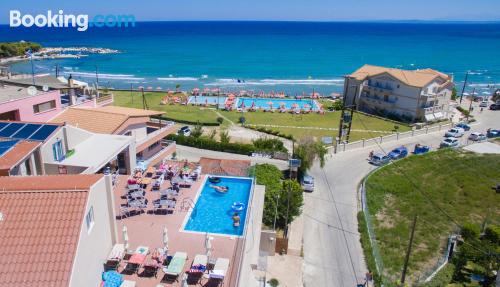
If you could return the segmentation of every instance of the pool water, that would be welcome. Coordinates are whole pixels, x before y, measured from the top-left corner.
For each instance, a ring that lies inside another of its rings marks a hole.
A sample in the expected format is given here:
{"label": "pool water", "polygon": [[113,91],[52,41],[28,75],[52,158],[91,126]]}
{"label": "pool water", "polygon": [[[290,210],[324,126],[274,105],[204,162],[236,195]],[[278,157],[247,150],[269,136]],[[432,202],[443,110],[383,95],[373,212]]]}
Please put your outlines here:
{"label": "pool water", "polygon": [[190,104],[198,104],[202,105],[206,104],[211,105],[217,105],[218,102],[219,104],[220,105],[224,105],[225,101],[226,101],[226,97],[224,96],[216,97],[218,96],[190,96],[188,102]]}
{"label": "pool water", "polygon": [[[216,184],[210,183],[207,178],[200,194],[197,199],[194,207],[184,227],[184,230],[207,233],[213,233],[240,236],[243,234],[249,199],[252,187],[252,179],[248,178],[225,177],[221,177],[221,182]],[[240,227],[233,227],[233,219],[232,221],[233,212],[231,208],[234,202],[240,202],[244,204],[244,208],[240,213]],[[229,187],[228,193],[218,193],[211,185],[225,186]]]}
{"label": "pool water", "polygon": [[[235,105],[235,108],[240,108],[243,102],[245,107],[246,108],[250,108],[254,104],[255,108],[266,109],[271,109],[270,101],[272,104],[272,109],[279,109],[283,104],[286,110],[292,109],[295,103],[300,109],[310,109],[311,107],[314,111],[318,110],[318,105],[316,101],[311,99],[287,99],[265,98],[238,98]],[[304,106],[308,104],[308,107]]]}

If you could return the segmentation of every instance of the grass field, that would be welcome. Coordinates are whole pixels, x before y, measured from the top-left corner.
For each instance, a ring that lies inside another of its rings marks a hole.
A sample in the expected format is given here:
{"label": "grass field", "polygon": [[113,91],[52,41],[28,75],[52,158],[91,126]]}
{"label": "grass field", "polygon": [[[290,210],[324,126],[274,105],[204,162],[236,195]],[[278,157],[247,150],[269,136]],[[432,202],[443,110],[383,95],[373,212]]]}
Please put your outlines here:
{"label": "grass field", "polygon": [[[323,115],[316,114],[296,115],[285,113],[265,113],[260,111],[254,112],[220,111],[221,114],[235,123],[238,123],[240,117],[244,116],[247,124],[259,126],[266,125],[274,125],[282,127],[267,127],[270,129],[278,130],[286,134],[291,134],[297,139],[304,137],[314,137],[318,139],[324,136],[331,136],[335,137],[339,134],[337,130],[306,129],[308,127],[329,128],[338,128],[340,116],[340,112],[328,112]],[[168,105],[160,105],[161,100],[165,95],[165,93],[153,92],[145,92],[145,96],[150,110],[165,111],[167,117],[177,120],[188,120],[194,122],[199,121],[205,123],[215,123],[218,116],[215,110],[196,106]],[[394,129],[395,123],[368,116],[361,114],[355,113],[352,126],[351,141],[379,136],[386,134],[377,131],[391,132]],[[117,91],[113,91],[115,103],[115,105],[122,106],[139,108],[143,108],[142,97],[139,92]],[[404,132],[410,129],[407,125],[399,124],[399,131]],[[295,127],[306,127],[301,129]],[[370,130],[368,131],[360,131],[358,130]]]}
{"label": "grass field", "polygon": [[500,182],[500,155],[481,155],[467,152],[451,150],[442,150],[419,156],[413,156],[382,168],[370,176],[366,183],[367,201],[381,255],[385,266],[385,277],[395,281],[400,276],[410,233],[410,227],[414,214],[418,215],[412,254],[409,266],[410,281],[432,268],[442,254],[449,234],[459,229],[444,213],[460,224],[471,222],[481,224],[485,221],[496,224],[500,223],[500,199],[491,187]]}

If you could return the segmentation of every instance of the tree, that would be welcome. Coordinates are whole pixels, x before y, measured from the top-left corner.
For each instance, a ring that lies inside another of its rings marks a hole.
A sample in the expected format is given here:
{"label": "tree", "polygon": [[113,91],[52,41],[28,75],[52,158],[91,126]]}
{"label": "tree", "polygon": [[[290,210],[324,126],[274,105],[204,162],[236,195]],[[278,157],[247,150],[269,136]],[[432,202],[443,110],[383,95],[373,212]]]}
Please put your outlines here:
{"label": "tree", "polygon": [[287,152],[287,150],[284,146],[283,142],[280,139],[274,138],[261,137],[252,141],[253,144],[258,151],[276,151]]}
{"label": "tree", "polygon": [[472,240],[478,238],[480,233],[480,226],[476,224],[468,223],[467,223],[463,225],[460,233],[464,240]]}
{"label": "tree", "polygon": [[333,110],[342,110],[343,106],[343,101],[341,100],[337,100],[333,103],[332,107],[335,109]]}
{"label": "tree", "polygon": [[281,229],[285,228],[288,200],[288,196],[290,196],[290,204],[288,222],[292,222],[294,218],[300,215],[303,202],[303,192],[299,183],[292,180],[282,180],[283,173],[275,166],[270,164],[255,165],[255,174],[257,184],[266,186],[263,218],[263,222],[266,226],[273,227],[275,218],[276,218],[276,228]]}
{"label": "tree", "polygon": [[217,119],[216,119],[219,124],[219,125],[223,123],[224,119],[223,117],[217,117]]}
{"label": "tree", "polygon": [[455,87],[453,87],[451,96],[451,100],[456,100],[457,96],[457,91]]}
{"label": "tree", "polygon": [[203,129],[202,125],[198,121],[191,133],[191,136],[195,138],[198,138],[202,136],[203,134]]}
{"label": "tree", "polygon": [[230,138],[229,133],[227,130],[224,130],[219,133],[220,141],[221,143],[226,144],[230,142]]}
{"label": "tree", "polygon": [[316,160],[319,160],[321,168],[325,163],[325,157],[327,153],[327,150],[321,142],[317,142],[310,138],[302,138],[299,142],[297,147],[295,148],[295,152],[294,157],[301,160],[301,165],[299,171],[303,173],[310,169]]}
{"label": "tree", "polygon": [[176,84],[175,88],[177,93],[178,91],[179,93],[181,85],[180,84]]}

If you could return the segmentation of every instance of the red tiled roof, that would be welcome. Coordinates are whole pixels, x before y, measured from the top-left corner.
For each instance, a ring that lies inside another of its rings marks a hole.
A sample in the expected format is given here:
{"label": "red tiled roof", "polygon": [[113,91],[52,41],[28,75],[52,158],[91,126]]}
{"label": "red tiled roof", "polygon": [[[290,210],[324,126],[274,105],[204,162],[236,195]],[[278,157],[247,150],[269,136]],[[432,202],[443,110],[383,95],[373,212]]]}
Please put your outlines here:
{"label": "red tiled roof", "polygon": [[101,174],[77,174],[73,175],[52,175],[38,176],[22,177],[18,176],[12,177],[0,177],[0,192],[5,191],[60,191],[83,190],[87,190],[104,176]]}
{"label": "red tiled roof", "polygon": [[202,167],[202,172],[206,174],[222,175],[237,176],[248,176],[248,169],[251,165],[251,161],[247,160],[238,160],[220,159],[216,159],[201,157],[199,163]]}
{"label": "red tiled roof", "polygon": [[[5,191],[0,191],[0,208],[3,218],[0,222],[0,287],[21,287],[44,286],[56,287],[68,286],[78,242],[80,230],[84,215],[88,192],[80,190],[64,191]],[[11,177],[7,179],[15,179],[12,184],[8,184],[4,177],[0,182],[0,186],[15,189],[23,190],[26,185],[22,185],[17,179],[21,179],[27,182],[37,182],[37,177]],[[71,181],[60,176],[56,181],[67,182]]]}
{"label": "red tiled roof", "polygon": [[21,141],[16,144],[8,151],[0,157],[0,170],[9,170],[16,165],[34,151],[37,147],[41,145],[41,142]]}

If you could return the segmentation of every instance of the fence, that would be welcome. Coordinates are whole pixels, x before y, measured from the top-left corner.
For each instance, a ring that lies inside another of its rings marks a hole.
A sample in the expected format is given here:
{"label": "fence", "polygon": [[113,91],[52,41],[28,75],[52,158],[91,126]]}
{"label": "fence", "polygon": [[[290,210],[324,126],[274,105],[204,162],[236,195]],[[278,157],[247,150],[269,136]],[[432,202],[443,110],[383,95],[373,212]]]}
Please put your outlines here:
{"label": "fence", "polygon": [[417,129],[406,132],[390,134],[391,135],[381,136],[369,139],[364,139],[348,143],[337,143],[335,147],[333,147],[333,153],[344,152],[361,148],[373,146],[386,142],[395,141],[412,137],[445,130],[452,127],[453,125],[451,122],[446,124],[441,124],[420,129]]}

